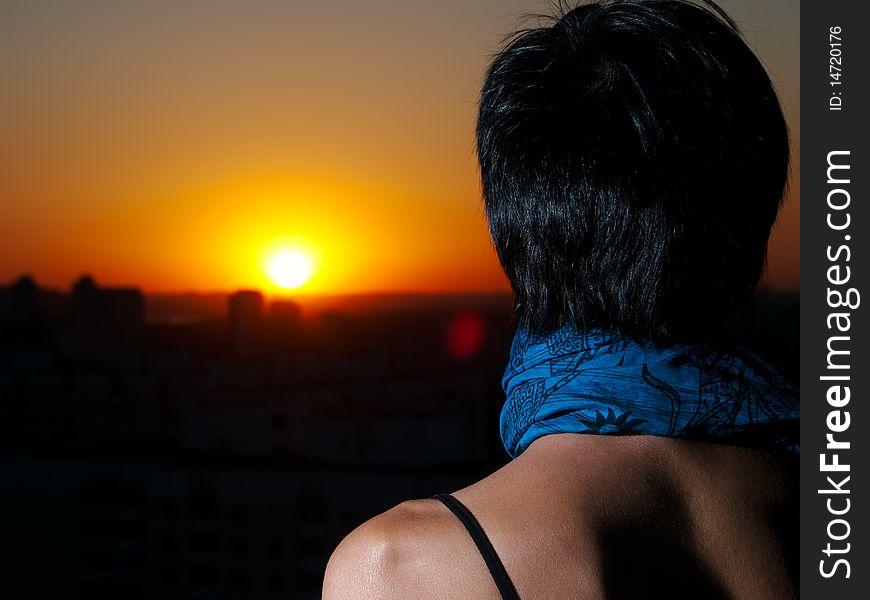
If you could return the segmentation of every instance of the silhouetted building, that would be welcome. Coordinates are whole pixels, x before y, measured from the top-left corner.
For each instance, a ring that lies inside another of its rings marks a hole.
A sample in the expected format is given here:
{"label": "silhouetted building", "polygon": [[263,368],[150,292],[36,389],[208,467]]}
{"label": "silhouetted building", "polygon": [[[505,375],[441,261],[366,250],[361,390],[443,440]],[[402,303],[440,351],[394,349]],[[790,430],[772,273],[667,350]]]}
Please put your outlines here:
{"label": "silhouetted building", "polygon": [[295,347],[301,334],[301,309],[297,303],[287,300],[277,300],[270,303],[267,324],[267,332],[271,347],[277,350],[289,350]]}
{"label": "silhouetted building", "polygon": [[233,348],[237,356],[241,358],[248,358],[255,354],[261,341],[263,321],[263,297],[260,292],[252,290],[241,290],[236,292],[229,297],[229,315],[230,331]]}
{"label": "silhouetted building", "polygon": [[7,301],[7,313],[9,321],[16,324],[21,327],[26,328],[34,325],[38,322],[40,315],[37,294],[37,287],[33,279],[29,276],[21,276],[9,289]]}
{"label": "silhouetted building", "polygon": [[140,290],[132,288],[99,288],[91,277],[83,276],[74,284],[72,297],[73,319],[76,325],[80,330],[105,334],[117,339],[126,339],[134,337],[139,334],[144,323],[145,309],[144,296]]}
{"label": "silhouetted building", "polygon": [[33,347],[42,346],[50,342],[56,317],[51,317],[45,310],[44,302],[46,294],[39,289],[32,277],[23,275],[0,295],[0,340],[16,345]]}
{"label": "silhouetted building", "polygon": [[90,276],[83,276],[73,285],[71,303],[73,343],[70,349],[78,359],[91,358],[114,361],[123,358],[124,351],[137,348],[142,338],[145,320],[145,301],[142,292],[133,288],[100,288]]}
{"label": "silhouetted building", "polygon": [[99,290],[95,282],[91,277],[86,275],[79,278],[72,286],[72,307],[73,321],[82,328],[86,328],[92,324],[99,320]]}

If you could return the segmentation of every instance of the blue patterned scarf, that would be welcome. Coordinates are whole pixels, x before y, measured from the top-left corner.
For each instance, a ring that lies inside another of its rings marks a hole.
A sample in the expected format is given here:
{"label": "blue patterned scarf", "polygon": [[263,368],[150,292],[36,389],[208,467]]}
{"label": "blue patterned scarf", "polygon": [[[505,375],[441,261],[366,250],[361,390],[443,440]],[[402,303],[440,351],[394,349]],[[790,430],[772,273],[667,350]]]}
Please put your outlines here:
{"label": "blue patterned scarf", "polygon": [[645,434],[760,446],[799,453],[799,391],[756,355],[742,349],[725,352],[704,344],[652,345],[595,329],[584,333],[568,327],[546,336],[531,335],[521,327],[516,333],[503,383],[507,399],[500,416],[501,439],[512,458],[520,455],[535,439],[551,433]]}

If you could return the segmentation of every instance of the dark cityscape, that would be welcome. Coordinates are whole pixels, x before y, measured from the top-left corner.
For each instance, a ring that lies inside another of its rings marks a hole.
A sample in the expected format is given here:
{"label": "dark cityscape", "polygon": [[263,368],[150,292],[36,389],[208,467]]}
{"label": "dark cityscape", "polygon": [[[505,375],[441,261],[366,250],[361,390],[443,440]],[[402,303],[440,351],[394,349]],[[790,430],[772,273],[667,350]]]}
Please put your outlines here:
{"label": "dark cityscape", "polygon": [[[361,522],[404,500],[461,488],[508,460],[498,436],[498,416],[504,397],[500,382],[511,340],[510,299],[507,295],[397,296],[268,301],[256,290],[231,294],[148,297],[136,289],[103,288],[90,277],[79,278],[69,293],[43,289],[27,276],[0,290],[0,393],[2,412],[4,535],[14,552],[9,572],[26,597],[123,598],[318,598],[326,560],[341,538]],[[793,378],[796,373],[798,296],[762,293],[734,322],[737,335]],[[52,577],[39,575],[50,565]]]}
{"label": "dark cityscape", "polygon": [[[79,279],[69,295],[40,289],[24,277],[2,292],[3,330],[0,364],[4,464],[4,537],[14,539],[16,574],[29,598],[63,594],[79,598],[264,597],[318,598],[325,564],[332,549],[355,525],[402,500],[460,487],[506,458],[495,428],[501,397],[499,377],[510,341],[506,297],[455,298],[443,305],[434,299],[378,310],[377,302],[364,312],[326,310],[304,319],[299,306],[286,300],[267,304],[258,292],[241,291],[225,298],[225,314],[201,318],[147,315],[147,299],[136,289],[102,289],[90,278]],[[38,572],[50,563],[56,576],[43,579]]]}

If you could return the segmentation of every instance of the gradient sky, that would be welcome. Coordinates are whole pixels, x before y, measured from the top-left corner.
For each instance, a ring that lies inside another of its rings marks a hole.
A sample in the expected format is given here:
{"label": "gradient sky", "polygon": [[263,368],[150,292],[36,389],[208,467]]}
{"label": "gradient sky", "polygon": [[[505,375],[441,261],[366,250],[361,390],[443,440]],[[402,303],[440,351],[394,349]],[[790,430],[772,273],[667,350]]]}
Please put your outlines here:
{"label": "gradient sky", "polygon": [[[321,268],[305,291],[316,293],[488,291],[508,289],[486,235],[473,148],[474,107],[488,59],[524,13],[548,11],[542,1],[271,1],[0,1],[0,285],[28,272],[41,284],[65,289],[84,271],[106,285],[136,285],[148,291],[210,291],[267,285],[261,266],[264,252],[282,239],[301,239],[316,250]],[[794,155],[791,191],[771,242],[767,283],[771,288],[796,290],[799,286],[799,1],[722,0],[721,5],[738,21],[778,87],[792,132]]]}

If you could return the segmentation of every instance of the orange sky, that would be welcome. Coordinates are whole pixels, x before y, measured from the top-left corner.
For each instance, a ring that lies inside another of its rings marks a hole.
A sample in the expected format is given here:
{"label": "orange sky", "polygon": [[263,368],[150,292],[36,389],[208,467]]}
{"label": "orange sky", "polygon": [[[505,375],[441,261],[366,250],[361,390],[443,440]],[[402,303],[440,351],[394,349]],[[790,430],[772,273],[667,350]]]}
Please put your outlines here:
{"label": "orange sky", "polygon": [[[85,271],[106,285],[136,285],[148,291],[226,290],[267,285],[261,264],[264,249],[286,237],[304,238],[317,251],[320,269],[304,290],[313,293],[488,291],[508,289],[486,235],[473,150],[475,101],[489,56],[523,13],[546,11],[545,1],[420,2],[331,0],[327,3],[161,1],[136,3],[105,1],[0,3],[0,203],[0,285],[28,272],[42,285],[64,288]],[[781,94],[795,141],[792,189],[770,247],[768,285],[782,290],[799,288],[799,16],[797,0],[720,2],[748,32],[748,40],[768,67]]]}

